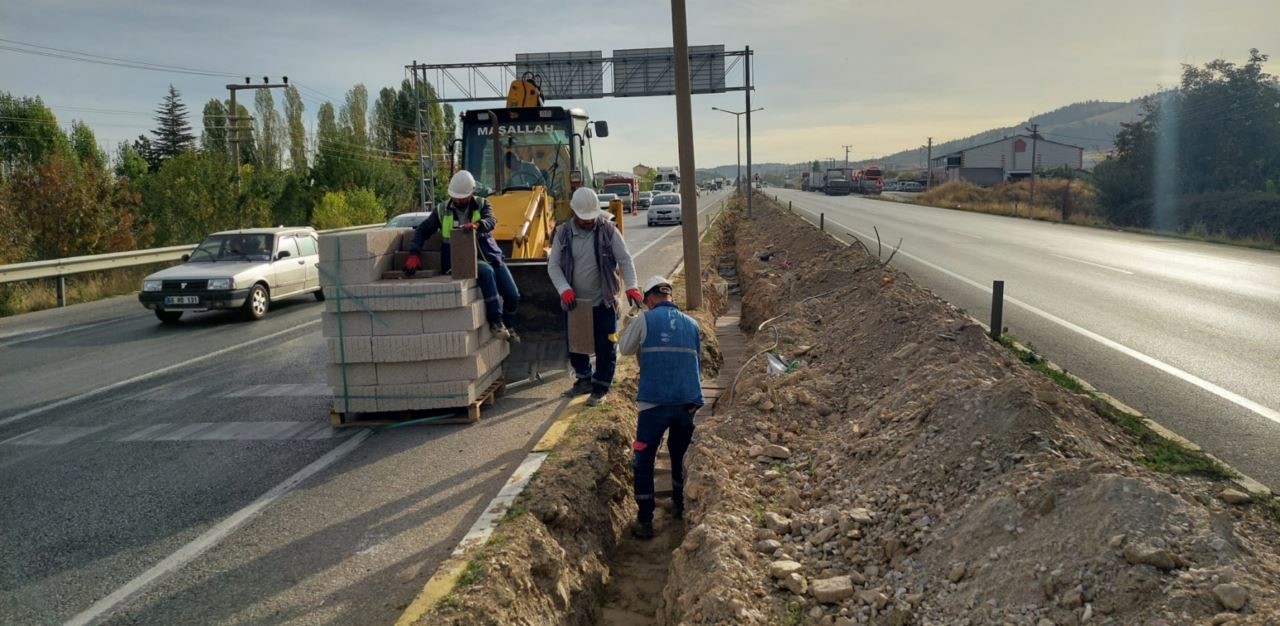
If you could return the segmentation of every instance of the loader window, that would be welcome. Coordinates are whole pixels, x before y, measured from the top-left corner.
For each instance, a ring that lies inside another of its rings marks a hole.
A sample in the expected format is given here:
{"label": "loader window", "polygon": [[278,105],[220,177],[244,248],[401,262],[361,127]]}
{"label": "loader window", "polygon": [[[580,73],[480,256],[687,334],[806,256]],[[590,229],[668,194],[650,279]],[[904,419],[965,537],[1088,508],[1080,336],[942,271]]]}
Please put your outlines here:
{"label": "loader window", "polygon": [[567,130],[546,123],[516,125],[500,129],[499,147],[503,152],[502,180],[495,183],[494,177],[492,126],[476,126],[467,136],[465,149],[466,161],[465,166],[477,179],[477,194],[484,195],[507,189],[526,189],[542,184],[555,196],[559,196],[568,186],[568,175],[570,168],[570,144]]}

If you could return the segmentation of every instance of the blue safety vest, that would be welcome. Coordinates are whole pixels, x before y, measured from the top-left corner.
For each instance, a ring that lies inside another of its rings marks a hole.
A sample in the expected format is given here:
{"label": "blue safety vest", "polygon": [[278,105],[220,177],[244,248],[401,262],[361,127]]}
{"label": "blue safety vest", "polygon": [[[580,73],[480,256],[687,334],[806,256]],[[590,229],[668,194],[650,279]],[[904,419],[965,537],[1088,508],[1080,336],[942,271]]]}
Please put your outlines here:
{"label": "blue safety vest", "polygon": [[672,302],[663,302],[644,314],[646,337],[639,350],[640,381],[637,397],[638,401],[662,405],[703,405],[703,399],[700,381],[700,341],[699,328],[695,320],[682,312]]}

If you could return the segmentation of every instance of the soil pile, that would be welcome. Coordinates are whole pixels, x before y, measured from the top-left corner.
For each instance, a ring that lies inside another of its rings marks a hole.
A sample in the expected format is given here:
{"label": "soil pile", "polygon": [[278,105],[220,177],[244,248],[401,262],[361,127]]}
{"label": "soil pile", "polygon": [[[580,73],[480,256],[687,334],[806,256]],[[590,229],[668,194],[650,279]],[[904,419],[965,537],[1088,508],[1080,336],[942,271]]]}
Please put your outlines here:
{"label": "soil pile", "polygon": [[772,349],[792,366],[785,373],[767,374],[763,356],[743,369],[729,415],[701,425],[687,460],[688,531],[674,558],[661,617],[668,624],[1101,624],[1280,623],[1280,536],[1274,503],[1241,498],[1224,479],[1153,472],[1148,452],[1100,401],[1070,392],[1022,364],[965,315],[859,249],[846,248],[769,202],[757,202],[755,222],[743,221],[735,235],[745,328],[756,333],[755,350]]}

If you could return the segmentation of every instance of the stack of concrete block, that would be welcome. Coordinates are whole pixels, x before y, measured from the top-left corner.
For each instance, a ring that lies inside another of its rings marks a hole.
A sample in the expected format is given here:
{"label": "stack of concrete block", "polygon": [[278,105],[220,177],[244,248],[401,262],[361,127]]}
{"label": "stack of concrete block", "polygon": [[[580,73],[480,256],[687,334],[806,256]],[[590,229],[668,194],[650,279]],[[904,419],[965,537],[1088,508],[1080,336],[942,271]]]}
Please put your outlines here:
{"label": "stack of concrete block", "polygon": [[485,316],[483,299],[474,279],[457,280],[439,274],[440,251],[438,235],[424,247],[424,264],[416,277],[409,279],[400,275],[414,231],[385,229],[320,236],[320,256],[325,298],[322,329],[328,348],[327,379],[333,391],[335,412],[346,414],[462,407],[479,400],[484,391],[501,377],[502,363],[509,353],[508,342],[491,336]]}

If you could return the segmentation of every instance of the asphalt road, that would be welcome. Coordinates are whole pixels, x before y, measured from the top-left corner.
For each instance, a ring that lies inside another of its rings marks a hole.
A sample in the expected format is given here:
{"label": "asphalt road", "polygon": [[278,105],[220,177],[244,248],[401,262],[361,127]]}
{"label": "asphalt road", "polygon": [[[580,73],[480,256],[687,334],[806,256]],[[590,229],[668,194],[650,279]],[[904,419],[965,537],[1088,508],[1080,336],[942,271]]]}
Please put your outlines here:
{"label": "asphalt road", "polygon": [[875,227],[887,248],[904,240],[893,264],[947,300],[985,321],[989,319],[992,280],[1005,280],[1005,323],[1010,332],[1060,365],[1148,415],[1275,490],[1280,488],[1280,303],[1280,254],[1178,239],[1018,219],[868,199],[856,196],[830,197],[796,190],[766,190],[816,222],[823,212],[828,229],[847,241],[851,231],[875,252]]}
{"label": "asphalt road", "polygon": [[[381,624],[392,623],[483,510],[563,405],[558,396],[566,381],[525,388],[505,396],[477,425],[334,430],[328,427],[329,393],[324,383],[325,350],[319,330],[320,305],[309,297],[278,303],[263,322],[244,322],[222,313],[188,315],[178,326],[162,326],[130,296],[0,320],[0,498],[0,624],[104,623],[114,624],[234,623]],[[680,259],[680,228],[644,226],[644,213],[626,218],[626,237],[642,277],[670,272]],[[704,219],[718,208],[722,193],[703,197]]]}

